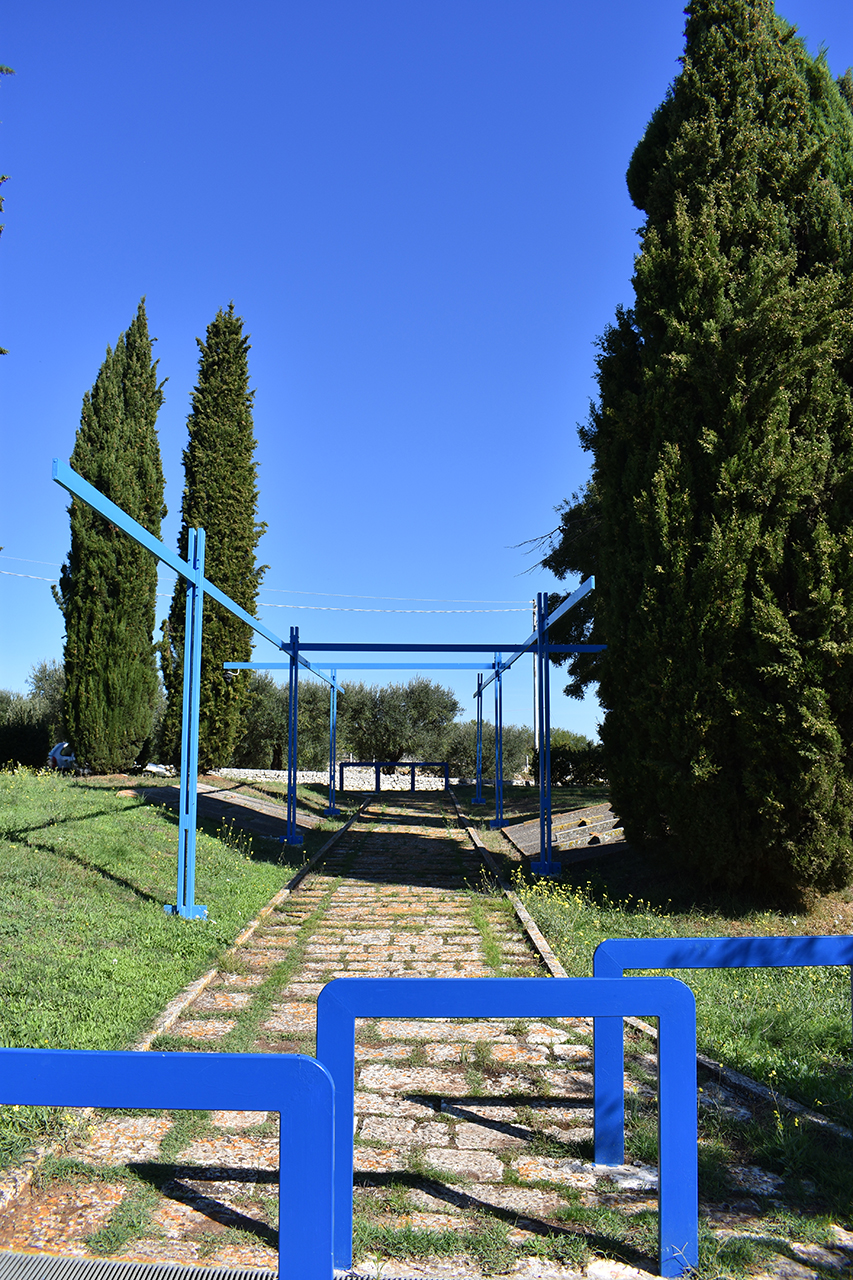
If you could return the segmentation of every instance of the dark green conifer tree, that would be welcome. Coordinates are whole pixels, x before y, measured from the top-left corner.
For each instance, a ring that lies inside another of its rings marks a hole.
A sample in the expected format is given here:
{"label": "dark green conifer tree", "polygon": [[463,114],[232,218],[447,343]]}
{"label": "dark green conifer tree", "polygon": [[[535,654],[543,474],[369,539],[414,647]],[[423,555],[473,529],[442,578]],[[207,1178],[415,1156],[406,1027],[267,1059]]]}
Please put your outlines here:
{"label": "dark green conifer tree", "polygon": [[853,870],[853,338],[853,131],[848,78],[834,84],[823,57],[812,59],[769,0],[691,0],[683,70],[649,124],[628,169],[632,201],[647,214],[636,264],[634,309],[621,310],[599,344],[599,400],[581,437],[594,456],[592,486],[563,514],[563,538],[545,561],[551,568],[597,572],[595,636],[610,646],[601,660],[574,666],[578,681],[597,678],[606,715],[602,731],[614,801],[631,841],[665,839],[694,878],[720,886],[804,897],[847,882]]}
{"label": "dark green conifer tree", "polygon": [[[97,772],[123,771],[133,766],[147,750],[158,692],[154,631],[157,577],[156,562],[152,555],[77,499],[71,499],[71,548],[54,595],[65,619],[65,713],[70,742],[78,758]],[[162,384],[158,384],[143,299],[129,328],[107,354],[92,390],[84,398],[81,421],[70,463],[76,471],[158,538],[164,510],[164,484],[156,426],[157,413],[163,401]]]}
{"label": "dark green conifer tree", "polygon": [[[203,528],[206,533],[205,576],[251,615],[264,569],[255,566],[255,548],[266,526],[257,522],[257,473],[248,364],[249,341],[231,303],[227,311],[219,311],[207,330],[205,343],[197,339],[200,350],[198,380],[188,421],[189,442],[183,456],[185,472],[179,554],[187,558],[189,528]],[[204,604],[200,698],[199,765],[201,771],[228,765],[241,726],[240,712],[248,687],[247,671],[227,681],[223,662],[251,660],[251,628],[205,595]],[[186,592],[182,580],[177,582],[161,646],[162,670],[168,699],[163,729],[163,756],[179,763]]]}

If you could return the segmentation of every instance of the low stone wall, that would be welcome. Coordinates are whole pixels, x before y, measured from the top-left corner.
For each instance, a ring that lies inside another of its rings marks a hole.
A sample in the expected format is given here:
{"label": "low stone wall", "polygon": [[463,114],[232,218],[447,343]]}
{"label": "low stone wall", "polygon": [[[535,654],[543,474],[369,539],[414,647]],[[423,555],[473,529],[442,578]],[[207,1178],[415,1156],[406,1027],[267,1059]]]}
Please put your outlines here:
{"label": "low stone wall", "polygon": [[[273,780],[287,782],[287,771],[245,769],[222,769],[215,771],[215,776],[237,780]],[[359,769],[346,767],[344,771],[345,790],[374,792],[375,787],[375,772],[373,768]],[[382,791],[410,791],[411,783],[410,767],[405,765],[394,775],[382,773],[380,783]],[[444,778],[423,774],[416,769],[416,790],[444,790]],[[330,772],[326,769],[315,771],[297,771],[297,782],[302,783],[328,784]],[[460,778],[450,778],[451,785],[459,784]],[[336,770],[335,784],[338,785],[339,774]]]}

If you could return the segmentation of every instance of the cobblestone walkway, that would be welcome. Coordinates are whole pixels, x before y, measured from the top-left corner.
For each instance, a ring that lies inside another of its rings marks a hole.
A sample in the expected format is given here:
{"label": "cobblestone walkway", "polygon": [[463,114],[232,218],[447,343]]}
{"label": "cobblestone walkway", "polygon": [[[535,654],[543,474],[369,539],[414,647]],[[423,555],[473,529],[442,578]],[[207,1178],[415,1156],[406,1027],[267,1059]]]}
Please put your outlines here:
{"label": "cobblestone walkway", "polygon": [[[590,1025],[581,1019],[539,1021],[373,1020],[357,1024],[355,1160],[356,1270],[391,1276],[476,1277],[486,1274],[607,1280],[636,1271],[600,1259],[584,1265],[585,1233],[593,1249],[620,1241],[622,1254],[639,1267],[657,1272],[657,1170],[641,1163],[598,1172],[592,1164]],[[317,995],[325,983],[338,976],[548,976],[505,898],[486,889],[478,857],[445,796],[377,796],[294,893],[283,899],[152,1049],[314,1053]],[[6,1209],[0,1222],[0,1250],[274,1270],[277,1262],[277,1116],[250,1112],[98,1114],[83,1135]],[[629,1086],[642,1097],[654,1091],[642,1082]]]}
{"label": "cobblestone walkway", "polygon": [[[396,1260],[389,1274],[418,1274],[425,1254],[445,1255],[454,1275],[476,1275],[508,1245],[542,1237],[557,1223],[566,1200],[595,1194],[596,1178],[590,1169],[590,1030],[582,1021],[504,1022],[375,1020],[357,1028],[356,1143],[357,1268],[377,1261],[390,1237],[411,1242],[412,1261]],[[312,874],[271,915],[153,1048],[314,1053],[316,998],[324,983],[338,976],[547,976],[504,898],[483,891],[482,867],[445,797],[376,798]],[[105,1115],[3,1216],[0,1249],[239,1267],[276,1268],[277,1119],[263,1113]],[[644,1208],[656,1180],[653,1170],[625,1169],[622,1186]]]}

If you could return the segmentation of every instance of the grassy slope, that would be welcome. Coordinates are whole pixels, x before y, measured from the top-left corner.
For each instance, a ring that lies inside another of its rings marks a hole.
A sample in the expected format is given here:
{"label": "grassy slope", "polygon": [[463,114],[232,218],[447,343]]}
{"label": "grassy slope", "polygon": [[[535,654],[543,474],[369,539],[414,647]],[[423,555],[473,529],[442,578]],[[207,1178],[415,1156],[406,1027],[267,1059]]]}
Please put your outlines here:
{"label": "grassy slope", "polygon": [[[280,843],[252,840],[238,832],[200,832],[197,847],[196,900],[208,906],[208,919],[188,922],[165,914],[163,905],[175,901],[177,818],[172,812],[145,805],[141,799],[117,794],[131,785],[127,779],[71,779],[21,770],[0,773],[0,1045],[11,1047],[114,1049],[129,1046],[182,987],[212,966],[258,909],[285,884],[295,869]],[[55,1128],[56,1114],[45,1109],[0,1108],[0,1164],[16,1159],[27,1144]],[[329,835],[319,829],[306,838],[305,857]]]}
{"label": "grassy slope", "polygon": [[[744,900],[714,899],[676,873],[623,846],[599,859],[565,867],[559,885],[523,876],[519,858],[511,856],[507,841],[485,826],[493,810],[472,809],[466,789],[459,797],[467,811],[485,824],[480,835],[505,861],[506,874],[515,876],[522,898],[571,975],[591,975],[593,949],[606,938],[634,937],[844,934],[853,931],[853,893],[850,889],[819,899],[810,915],[785,914]],[[851,1076],[851,987],[848,967],[762,970],[680,970],[672,974],[689,984],[697,996],[698,1033],[701,1050],[853,1129],[853,1080]],[[538,816],[538,793],[533,789],[507,789],[505,812],[512,822]],[[607,799],[600,789],[555,789],[553,812]]]}

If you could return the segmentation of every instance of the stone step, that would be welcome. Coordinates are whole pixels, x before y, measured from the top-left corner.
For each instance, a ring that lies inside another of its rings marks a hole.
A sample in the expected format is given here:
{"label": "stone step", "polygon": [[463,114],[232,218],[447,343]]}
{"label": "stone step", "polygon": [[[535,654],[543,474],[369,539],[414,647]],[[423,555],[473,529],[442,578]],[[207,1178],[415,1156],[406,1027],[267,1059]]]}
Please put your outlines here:
{"label": "stone step", "polygon": [[557,845],[562,849],[575,848],[605,843],[611,843],[624,837],[618,818],[612,815],[608,818],[584,824],[577,824],[567,828],[552,829],[552,844]]}
{"label": "stone step", "polygon": [[[624,838],[622,829],[609,804],[601,804],[558,814],[552,814],[552,846],[561,850],[579,849],[613,843]],[[537,818],[524,823],[511,825],[503,829],[505,834],[520,852],[528,856],[538,856],[540,844],[539,820]]]}

